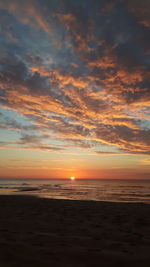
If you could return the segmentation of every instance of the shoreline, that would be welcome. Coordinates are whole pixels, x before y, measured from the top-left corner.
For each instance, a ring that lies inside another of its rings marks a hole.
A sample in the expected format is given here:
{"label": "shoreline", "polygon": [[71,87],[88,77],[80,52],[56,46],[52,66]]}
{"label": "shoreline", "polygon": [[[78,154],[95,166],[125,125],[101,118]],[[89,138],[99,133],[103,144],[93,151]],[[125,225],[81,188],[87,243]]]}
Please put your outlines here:
{"label": "shoreline", "polygon": [[150,205],[145,203],[106,202],[85,200],[52,199],[39,197],[31,195],[0,195],[0,236],[1,262],[4,267],[33,266],[62,266],[66,267],[77,266],[101,266],[101,264],[106,267],[117,266],[134,266],[150,267]]}
{"label": "shoreline", "polygon": [[[64,197],[59,197],[57,198],[45,195],[37,194],[32,194],[31,192],[38,191],[34,189],[32,190],[21,190],[19,193],[18,191],[16,192],[0,193],[0,197],[3,196],[15,196],[28,198],[28,197],[40,199],[56,200],[61,201],[65,201],[86,202],[110,203],[115,204],[115,203],[126,204],[137,204],[150,205],[150,202],[148,201],[133,201],[121,200],[123,201],[115,200],[117,201],[106,200],[88,199],[76,199]],[[29,192],[31,193],[23,193],[25,192]]]}

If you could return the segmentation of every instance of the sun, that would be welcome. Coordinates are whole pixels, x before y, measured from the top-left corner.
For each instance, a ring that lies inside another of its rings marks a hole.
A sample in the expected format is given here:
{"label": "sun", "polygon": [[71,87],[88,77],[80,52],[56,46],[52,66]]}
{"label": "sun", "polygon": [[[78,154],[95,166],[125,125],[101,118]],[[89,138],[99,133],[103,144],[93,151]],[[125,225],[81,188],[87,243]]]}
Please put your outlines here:
{"label": "sun", "polygon": [[73,181],[76,179],[75,176],[72,176],[69,178]]}

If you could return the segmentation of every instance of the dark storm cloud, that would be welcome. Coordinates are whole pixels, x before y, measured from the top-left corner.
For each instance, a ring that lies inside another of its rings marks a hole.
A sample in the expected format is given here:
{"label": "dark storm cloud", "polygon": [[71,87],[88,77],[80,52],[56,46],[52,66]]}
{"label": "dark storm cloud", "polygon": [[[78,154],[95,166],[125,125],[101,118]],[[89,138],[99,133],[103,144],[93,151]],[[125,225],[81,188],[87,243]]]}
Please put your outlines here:
{"label": "dark storm cloud", "polygon": [[19,60],[15,57],[4,57],[6,58],[1,58],[0,62],[1,70],[0,76],[1,78],[1,82],[9,83],[13,85],[14,84],[20,84],[22,85],[26,78],[28,74],[28,72],[27,68],[23,62]]}
{"label": "dark storm cloud", "polygon": [[48,94],[50,90],[50,82],[48,82],[47,77],[43,77],[37,72],[31,73],[27,65],[22,61],[16,57],[9,57],[11,56],[3,58],[0,60],[1,71],[0,75],[2,84],[5,84],[5,92],[9,94],[9,91],[14,89],[20,91],[21,93],[22,87],[26,88],[31,95],[33,94],[38,95]]}
{"label": "dark storm cloud", "polygon": [[[49,131],[56,135],[67,140],[69,144],[84,148],[98,144],[105,144],[114,146],[125,152],[134,153],[149,153],[149,126],[148,109],[150,102],[150,35],[149,2],[134,0],[128,1],[122,0],[98,1],[84,0],[80,1],[54,0],[48,1],[36,0],[26,1],[8,0],[0,2],[1,27],[0,32],[0,48],[2,52],[0,56],[0,98],[2,106],[14,110],[30,119],[34,125],[35,129],[25,126],[21,126],[14,120],[7,120],[2,122],[1,127],[12,129],[35,130],[42,132]],[[19,142],[40,142],[38,135],[29,134],[23,137]],[[46,144],[41,143],[41,147],[46,148]],[[148,125],[144,129],[143,125]]]}

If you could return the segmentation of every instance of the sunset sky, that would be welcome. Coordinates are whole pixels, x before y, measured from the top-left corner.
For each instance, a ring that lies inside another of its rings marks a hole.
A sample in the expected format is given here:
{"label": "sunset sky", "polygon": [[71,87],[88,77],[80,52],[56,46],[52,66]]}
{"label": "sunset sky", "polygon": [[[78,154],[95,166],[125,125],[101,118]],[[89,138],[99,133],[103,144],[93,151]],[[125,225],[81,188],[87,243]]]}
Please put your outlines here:
{"label": "sunset sky", "polygon": [[146,179],[150,178],[150,28],[150,0],[143,0],[40,0],[0,0],[0,150],[0,178],[66,178],[72,176],[79,178],[133,178]]}

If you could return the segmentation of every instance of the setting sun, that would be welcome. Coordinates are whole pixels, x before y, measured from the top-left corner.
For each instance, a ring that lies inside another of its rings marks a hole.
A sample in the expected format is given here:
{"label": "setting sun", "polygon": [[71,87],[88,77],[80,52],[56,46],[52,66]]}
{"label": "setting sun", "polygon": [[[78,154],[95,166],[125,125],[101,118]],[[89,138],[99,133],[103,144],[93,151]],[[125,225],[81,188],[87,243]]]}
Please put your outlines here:
{"label": "setting sun", "polygon": [[73,182],[76,178],[74,176],[71,176],[70,178]]}

